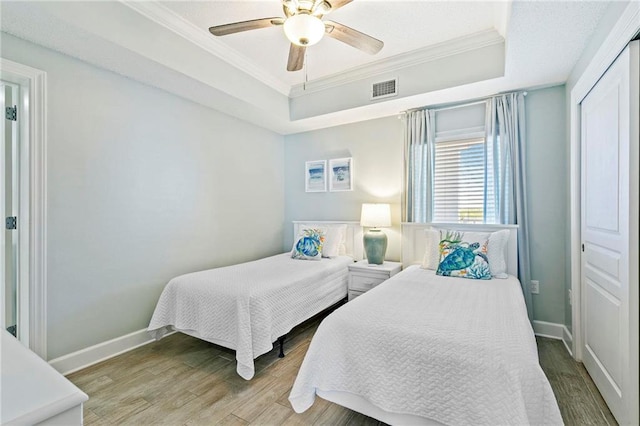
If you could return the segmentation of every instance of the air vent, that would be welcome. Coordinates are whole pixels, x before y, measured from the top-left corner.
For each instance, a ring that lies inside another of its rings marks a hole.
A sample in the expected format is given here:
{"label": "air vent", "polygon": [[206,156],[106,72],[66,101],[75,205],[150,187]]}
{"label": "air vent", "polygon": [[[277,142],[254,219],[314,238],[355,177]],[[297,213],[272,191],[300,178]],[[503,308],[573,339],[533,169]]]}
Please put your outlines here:
{"label": "air vent", "polygon": [[395,96],[397,95],[397,78],[389,80],[375,83],[372,84],[371,98],[372,100]]}

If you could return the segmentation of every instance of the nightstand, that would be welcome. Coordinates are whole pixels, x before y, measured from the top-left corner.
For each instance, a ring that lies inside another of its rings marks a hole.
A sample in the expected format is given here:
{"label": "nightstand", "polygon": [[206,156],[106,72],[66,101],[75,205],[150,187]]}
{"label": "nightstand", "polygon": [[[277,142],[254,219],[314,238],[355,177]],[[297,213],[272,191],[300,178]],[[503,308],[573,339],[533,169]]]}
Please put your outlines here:
{"label": "nightstand", "polygon": [[350,265],[349,266],[348,301],[350,301],[385,281],[400,271],[402,267],[401,263],[385,261],[382,265],[369,265],[366,259]]}

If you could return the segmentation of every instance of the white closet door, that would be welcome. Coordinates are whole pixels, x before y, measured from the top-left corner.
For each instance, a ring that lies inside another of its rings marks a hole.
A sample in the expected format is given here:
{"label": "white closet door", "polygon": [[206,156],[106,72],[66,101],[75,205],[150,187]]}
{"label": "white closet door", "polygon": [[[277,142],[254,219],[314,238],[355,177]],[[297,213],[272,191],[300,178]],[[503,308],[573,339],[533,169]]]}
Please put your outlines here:
{"label": "white closet door", "polygon": [[638,165],[638,41],[630,44],[615,61],[582,102],[581,116],[582,188],[582,288],[583,362],[617,420],[622,424],[637,424],[638,420]]}

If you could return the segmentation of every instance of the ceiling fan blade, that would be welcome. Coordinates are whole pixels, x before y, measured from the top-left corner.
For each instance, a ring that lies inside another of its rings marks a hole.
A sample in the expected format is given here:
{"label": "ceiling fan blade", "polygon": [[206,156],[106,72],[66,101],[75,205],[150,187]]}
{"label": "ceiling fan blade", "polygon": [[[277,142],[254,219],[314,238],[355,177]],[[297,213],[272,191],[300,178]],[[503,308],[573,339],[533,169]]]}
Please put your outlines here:
{"label": "ceiling fan blade", "polygon": [[333,38],[370,54],[375,54],[379,52],[385,44],[383,42],[368,35],[339,23],[332,21],[324,21],[327,35]]}
{"label": "ceiling fan blade", "polygon": [[331,5],[330,10],[330,11],[334,11],[353,1],[354,0],[324,0]]}
{"label": "ceiling fan blade", "polygon": [[296,71],[301,70],[304,64],[304,58],[306,47],[302,46],[294,45],[296,44],[291,43],[287,66],[287,71]]}
{"label": "ceiling fan blade", "polygon": [[272,18],[266,18],[244,21],[209,27],[209,31],[216,36],[223,36],[235,33],[251,30],[264,28],[284,24],[284,19],[280,17],[274,17]]}

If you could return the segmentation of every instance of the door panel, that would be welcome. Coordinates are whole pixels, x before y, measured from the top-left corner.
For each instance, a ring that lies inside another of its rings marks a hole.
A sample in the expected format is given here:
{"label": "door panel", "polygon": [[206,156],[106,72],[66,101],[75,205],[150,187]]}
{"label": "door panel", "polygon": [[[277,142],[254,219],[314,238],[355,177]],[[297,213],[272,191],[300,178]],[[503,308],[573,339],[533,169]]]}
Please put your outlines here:
{"label": "door panel", "polygon": [[620,265],[621,257],[620,253],[592,243],[585,245],[585,250],[584,254],[586,267],[591,268],[589,272],[589,276],[594,277],[601,276],[601,279],[594,278],[599,284],[616,297],[620,298]]}
{"label": "door panel", "polygon": [[620,394],[619,390],[622,385],[622,373],[621,358],[619,354],[619,348],[621,344],[620,327],[618,323],[620,316],[621,304],[619,299],[613,296],[597,283],[587,278],[586,283],[587,287],[585,293],[587,310],[586,323],[586,349],[593,360],[598,362],[598,367],[603,370],[616,393]]}
{"label": "door panel", "polygon": [[619,94],[618,90],[619,80],[607,81],[609,87],[601,88],[598,92],[590,94],[597,98],[589,99],[587,106],[583,101],[584,133],[584,161],[586,186],[592,189],[585,194],[585,225],[590,229],[615,232],[619,231],[619,199],[618,163],[620,150],[617,124],[619,120],[618,114]]}
{"label": "door panel", "polygon": [[581,296],[583,360],[585,366],[617,420],[624,425],[632,419],[638,393],[632,375],[637,373],[637,366],[632,365],[632,342],[639,337],[631,335],[631,308],[637,313],[637,271],[637,236],[631,239],[631,232],[637,232],[637,217],[633,217],[632,212],[637,211],[638,194],[634,194],[631,173],[638,177],[638,160],[633,154],[637,149],[637,131],[634,135],[632,120],[638,120],[637,114],[633,117],[632,110],[637,111],[638,94],[631,95],[632,55],[637,63],[638,49],[636,45],[633,51],[628,47],[616,60],[593,88],[581,104],[582,239],[583,243]]}

